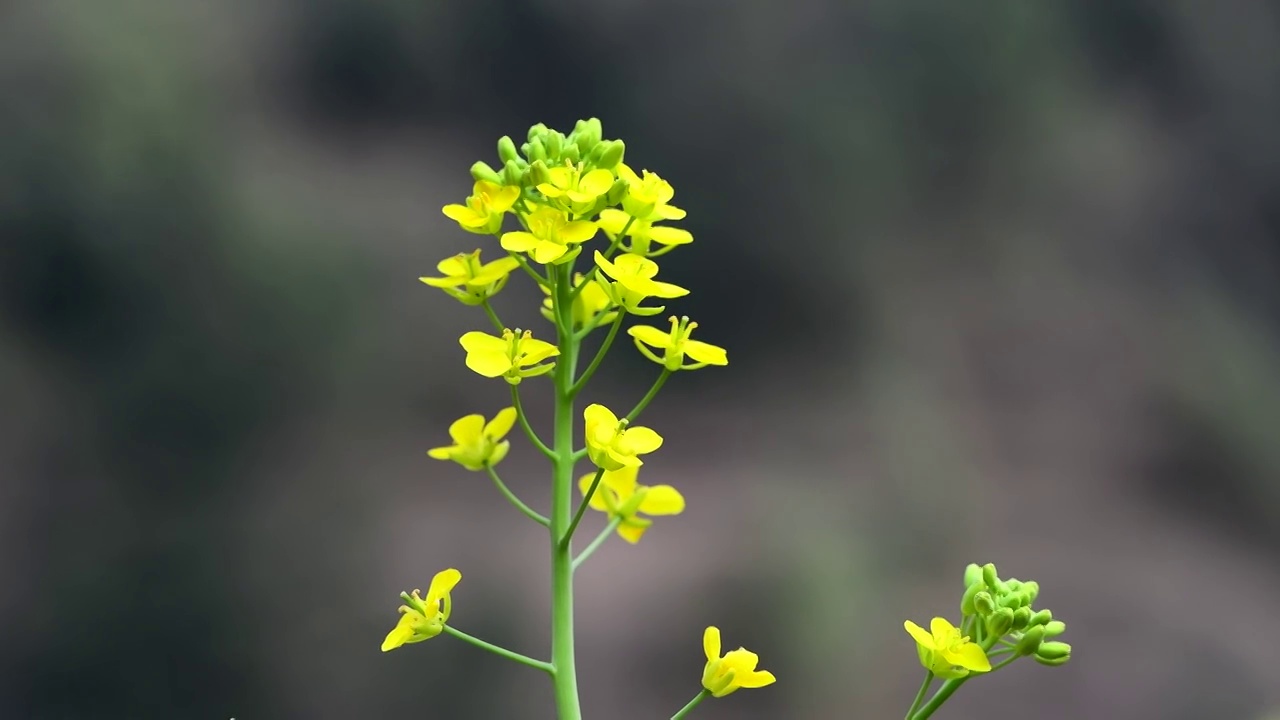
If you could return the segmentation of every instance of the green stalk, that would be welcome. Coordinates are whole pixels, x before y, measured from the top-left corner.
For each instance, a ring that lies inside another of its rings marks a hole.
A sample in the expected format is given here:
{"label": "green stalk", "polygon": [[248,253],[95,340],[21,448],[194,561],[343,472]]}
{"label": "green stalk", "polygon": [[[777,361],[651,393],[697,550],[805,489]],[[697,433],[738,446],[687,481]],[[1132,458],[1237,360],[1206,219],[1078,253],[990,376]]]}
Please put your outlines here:
{"label": "green stalk", "polygon": [[556,320],[559,354],[553,379],[555,395],[553,447],[553,487],[549,529],[552,561],[552,664],[555,669],[554,690],[559,720],[581,720],[575,662],[574,634],[572,542],[560,543],[568,529],[572,514],[574,416],[573,388],[577,357],[578,343],[573,334],[572,305],[569,296],[572,268],[567,264],[550,268],[555,296]]}

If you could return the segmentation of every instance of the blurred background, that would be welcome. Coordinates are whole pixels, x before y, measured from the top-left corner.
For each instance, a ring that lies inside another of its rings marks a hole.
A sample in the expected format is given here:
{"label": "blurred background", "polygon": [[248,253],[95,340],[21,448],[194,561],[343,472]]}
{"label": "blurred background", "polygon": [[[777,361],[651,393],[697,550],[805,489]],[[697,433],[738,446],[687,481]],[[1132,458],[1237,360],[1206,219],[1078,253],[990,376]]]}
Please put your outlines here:
{"label": "blurred background", "polygon": [[[902,620],[956,614],[965,563],[995,561],[1003,574],[1041,582],[1041,603],[1067,622],[1074,661],[1053,671],[1027,661],[964,688],[938,717],[1258,719],[1280,707],[1280,9],[1254,0],[1187,1],[624,0],[11,0],[0,5],[0,611],[0,718],[553,718],[550,690],[541,676],[446,637],[383,655],[377,647],[396,619],[397,596],[451,565],[463,570],[452,619],[461,630],[545,657],[549,606],[545,539],[478,475],[426,457],[456,417],[506,406],[506,385],[470,374],[455,338],[488,325],[481,314],[418,282],[441,258],[492,242],[460,231],[439,209],[468,195],[472,161],[496,162],[495,141],[542,121],[564,131],[591,115],[627,144],[627,162],[669,178],[697,241],[664,261],[664,277],[694,290],[668,306],[701,322],[700,337],[729,348],[731,366],[675,376],[644,417],[668,442],[646,465],[646,482],[675,484],[689,499],[684,515],[661,519],[637,547],[613,539],[578,574],[580,685],[588,718],[666,719],[699,689],[702,628],[718,624],[728,646],[748,645],[781,682],[703,704],[697,718],[901,718],[922,674]],[[589,400],[630,407],[658,370],[621,341],[588,392]],[[517,434],[502,474],[536,508],[548,501],[546,465]],[[496,302],[507,324],[550,329],[534,310],[540,296],[517,276]],[[548,412],[546,384],[529,382],[524,396],[534,414]]]}

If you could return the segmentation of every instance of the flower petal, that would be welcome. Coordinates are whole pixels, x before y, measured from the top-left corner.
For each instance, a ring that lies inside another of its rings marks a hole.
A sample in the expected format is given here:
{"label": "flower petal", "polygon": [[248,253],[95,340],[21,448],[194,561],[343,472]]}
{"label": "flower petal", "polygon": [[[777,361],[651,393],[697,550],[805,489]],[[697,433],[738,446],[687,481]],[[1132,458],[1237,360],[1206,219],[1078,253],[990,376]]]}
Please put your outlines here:
{"label": "flower petal", "polygon": [[708,626],[704,632],[703,645],[705,654],[708,660],[715,660],[720,657],[721,643],[721,637],[720,632],[716,626]]}
{"label": "flower petal", "polygon": [[425,603],[429,609],[435,609],[435,603],[439,601],[455,587],[462,578],[461,572],[454,568],[450,568],[439,572],[434,576],[428,590]]}
{"label": "flower petal", "polygon": [[537,238],[529,232],[520,231],[506,232],[501,236],[500,241],[501,246],[506,250],[513,252],[524,252],[536,246],[540,242]]}
{"label": "flower petal", "polygon": [[651,326],[637,325],[629,328],[628,333],[636,339],[650,346],[664,350],[671,347],[671,337],[670,333]]}
{"label": "flower petal", "polygon": [[904,622],[904,628],[920,646],[928,650],[932,650],[936,648],[932,635],[915,623],[909,620]]}
{"label": "flower petal", "polygon": [[442,208],[442,213],[449,218],[465,226],[469,226],[473,227],[484,224],[487,220],[486,216],[464,205],[456,204],[449,204]]}
{"label": "flower petal", "polygon": [[482,351],[478,352],[469,352],[466,357],[465,362],[468,368],[484,377],[493,378],[501,376],[512,369],[512,363],[505,352],[497,352]]}
{"label": "flower petal", "polygon": [[608,170],[602,169],[595,169],[580,178],[578,185],[579,190],[592,196],[597,197],[607,192],[613,184],[614,180],[613,174]]}
{"label": "flower petal", "polygon": [[685,501],[683,497],[674,487],[667,485],[649,487],[638,509],[642,513],[655,516],[674,515],[681,513],[685,508]]}
{"label": "flower petal", "polygon": [[567,248],[563,245],[549,241],[538,241],[532,250],[532,256],[535,261],[542,264],[546,264],[551,263],[558,259],[565,254]]}
{"label": "flower petal", "polygon": [[618,235],[631,220],[631,216],[620,210],[609,208],[601,211],[597,221],[598,226],[607,233],[614,236]]}
{"label": "flower petal", "polygon": [[618,535],[631,544],[637,544],[650,526],[647,524],[629,524],[624,522],[618,526],[617,531]]}
{"label": "flower petal", "polygon": [[699,341],[691,340],[686,340],[683,346],[684,353],[696,362],[712,365],[723,366],[728,364],[727,351],[723,348]]}
{"label": "flower petal", "polygon": [[398,648],[405,644],[413,636],[412,619],[409,614],[403,614],[400,618],[396,626],[388,633],[381,646],[381,651],[386,652]]}
{"label": "flower petal", "polygon": [[521,340],[519,345],[520,355],[520,365],[525,366],[537,363],[550,357],[559,355],[559,349],[554,345],[548,342],[531,338]]}
{"label": "flower petal", "polygon": [[574,244],[585,242],[593,237],[597,231],[597,227],[595,223],[587,221],[575,221],[566,224],[559,229],[557,236],[563,243]]}
{"label": "flower petal", "polygon": [[[584,422],[590,428],[596,425],[614,428],[618,425],[619,419],[614,413],[604,406],[599,404],[590,404],[584,410]],[[590,429],[587,433],[591,434]]]}
{"label": "flower petal", "polygon": [[658,226],[650,227],[649,234],[650,239],[664,245],[681,245],[693,243],[693,236],[689,231],[672,227]]}
{"label": "flower petal", "polygon": [[480,441],[484,426],[484,419],[482,415],[476,414],[470,414],[453,422],[449,429],[449,434],[457,445],[462,446],[475,444]]}
{"label": "flower petal", "polygon": [[450,460],[455,450],[460,449],[456,446],[448,446],[446,447],[441,447],[433,448],[427,451],[429,456],[434,459],[441,460]]}
{"label": "flower petal", "polygon": [[447,288],[456,287],[467,282],[466,276],[455,275],[440,278],[430,277],[419,277],[420,281],[430,286],[440,288]]}
{"label": "flower petal", "polygon": [[[601,484],[592,495],[589,505],[592,509],[603,512],[608,512],[608,505],[604,497],[604,493],[609,491],[604,486],[604,479],[602,478]],[[579,482],[580,492],[585,496],[594,480],[596,473],[591,473],[580,477]]]}
{"label": "flower petal", "polygon": [[980,646],[972,642],[967,642],[951,648],[945,655],[947,660],[954,664],[972,671],[981,672],[987,672],[992,669],[988,658]]}
{"label": "flower petal", "polygon": [[935,617],[931,622],[930,630],[933,637],[938,640],[954,636],[959,637],[959,630],[943,617]]}
{"label": "flower petal", "polygon": [[504,212],[512,207],[520,195],[520,188],[516,186],[506,186],[490,196],[490,209],[495,212]]}
{"label": "flower petal", "polygon": [[630,427],[625,430],[625,438],[630,450],[637,454],[644,454],[653,452],[660,448],[663,443],[663,438],[655,431],[647,427]]}
{"label": "flower petal", "polygon": [[741,688],[749,689],[760,688],[775,683],[777,678],[769,671],[755,671],[738,676],[735,676],[735,680]]}
{"label": "flower petal", "polygon": [[506,354],[507,340],[478,331],[469,331],[461,336],[459,341],[461,346],[469,353],[497,352]]}
{"label": "flower petal", "polygon": [[494,440],[498,440],[504,437],[511,429],[517,419],[517,413],[514,407],[507,407],[497,413],[493,419],[483,427],[483,434]]}
{"label": "flower petal", "polygon": [[638,467],[627,467],[618,470],[607,471],[602,478],[602,484],[615,492],[624,501],[633,495],[637,485]]}

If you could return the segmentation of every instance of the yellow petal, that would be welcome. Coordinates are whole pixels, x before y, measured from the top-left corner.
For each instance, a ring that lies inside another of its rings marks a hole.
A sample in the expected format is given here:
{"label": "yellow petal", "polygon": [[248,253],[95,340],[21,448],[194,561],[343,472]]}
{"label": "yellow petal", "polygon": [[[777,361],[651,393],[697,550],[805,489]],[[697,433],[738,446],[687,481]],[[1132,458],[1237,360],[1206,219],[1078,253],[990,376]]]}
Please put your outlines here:
{"label": "yellow petal", "polygon": [[412,619],[408,614],[403,614],[400,618],[396,626],[388,633],[381,646],[381,651],[386,652],[398,648],[406,643],[413,636]]}
{"label": "yellow petal", "polygon": [[[608,491],[603,485],[603,477],[600,488],[599,486],[589,502],[589,507],[598,511],[607,512],[609,506],[602,495]],[[579,480],[580,493],[585,497],[595,477],[595,472],[582,476]]]}
{"label": "yellow petal", "polygon": [[639,184],[642,182],[640,177],[628,166],[624,163],[619,163],[616,167],[618,176],[625,180],[629,185],[634,184]]}
{"label": "yellow petal", "polygon": [[490,204],[490,209],[496,212],[504,212],[511,208],[520,195],[520,188],[516,186],[507,186],[496,192],[491,195]]}
{"label": "yellow petal", "polygon": [[505,339],[497,337],[478,331],[471,331],[462,335],[459,341],[461,346],[469,353],[482,353],[489,352],[506,353],[507,343]]}
{"label": "yellow petal", "polygon": [[631,336],[644,343],[650,346],[665,350],[671,347],[671,337],[669,333],[650,326],[639,325],[628,328],[628,332]]}
{"label": "yellow petal", "polygon": [[449,446],[447,447],[439,447],[428,450],[429,457],[439,460],[449,460],[455,451],[459,449],[457,446]]}
{"label": "yellow petal", "polygon": [[650,239],[664,245],[681,245],[693,243],[693,236],[689,231],[676,228],[661,226],[650,227],[649,234]]}
{"label": "yellow petal", "polygon": [[613,263],[606,258],[597,250],[594,254],[594,258],[597,265],[604,274],[616,280],[619,276],[619,271]]}
{"label": "yellow petal", "polygon": [[536,246],[540,241],[531,233],[520,231],[506,232],[501,236],[500,241],[501,246],[506,250],[513,252],[524,252]]}
{"label": "yellow petal", "polygon": [[645,281],[643,293],[648,296],[663,298],[675,298],[684,296],[689,294],[689,290],[673,284],[669,283],[654,281]]}
{"label": "yellow petal", "polygon": [[468,368],[485,377],[492,378],[501,376],[513,368],[510,359],[505,353],[489,352],[468,352],[465,362]]}
{"label": "yellow petal", "polygon": [[495,445],[491,454],[487,461],[490,466],[495,466],[503,460],[509,452],[510,444],[509,440],[503,440]]}
{"label": "yellow petal", "polygon": [[449,288],[458,286],[466,283],[468,279],[464,276],[450,276],[441,278],[427,277],[419,277],[420,281],[430,286],[440,288]]}
{"label": "yellow petal", "polygon": [[476,226],[487,222],[487,217],[464,205],[456,204],[449,204],[442,208],[443,214],[455,221],[465,226]]}
{"label": "yellow petal", "polygon": [[624,253],[613,260],[620,277],[631,277],[648,279],[654,277],[659,269],[657,263],[641,255],[630,253]]}
{"label": "yellow petal", "polygon": [[548,175],[551,182],[555,187],[563,189],[571,186],[573,182],[574,172],[571,168],[564,166],[549,167]]}
{"label": "yellow petal", "polygon": [[748,689],[760,688],[774,683],[776,680],[775,676],[769,671],[753,671],[755,672],[746,673],[741,676],[735,676],[735,682],[743,688]]}
{"label": "yellow petal", "polygon": [[[584,410],[584,421],[588,428],[595,426],[602,426],[610,428],[615,428],[618,424],[619,420],[615,414],[603,405],[597,404],[590,404]],[[589,435],[592,432],[588,430]]]}
{"label": "yellow petal", "polygon": [[920,646],[931,651],[936,648],[932,635],[930,634],[921,627],[910,620],[904,622],[904,628]]}
{"label": "yellow petal", "polygon": [[630,427],[625,430],[625,437],[630,450],[636,454],[644,454],[653,452],[660,448],[663,443],[663,438],[653,430],[647,427]]}
{"label": "yellow petal", "polygon": [[559,355],[559,349],[553,344],[533,338],[521,339],[519,346],[520,354],[520,365],[525,366],[537,363],[550,357]]}
{"label": "yellow petal", "polygon": [[560,228],[557,235],[560,240],[565,243],[574,244],[585,242],[595,235],[597,228],[595,223],[587,221],[575,221],[566,224]]}
{"label": "yellow petal", "polygon": [[439,572],[433,577],[425,599],[425,603],[429,609],[435,609],[435,605],[458,584],[462,577],[461,573],[456,569],[450,568]]}
{"label": "yellow petal", "polygon": [[519,267],[519,261],[512,257],[506,256],[495,260],[483,265],[480,271],[483,274],[508,274]]}
{"label": "yellow petal", "polygon": [[708,626],[704,632],[703,644],[705,655],[709,661],[720,658],[721,642],[720,632],[716,626]]}
{"label": "yellow petal", "polygon": [[535,261],[542,264],[546,264],[551,263],[558,259],[565,254],[567,248],[563,245],[548,241],[540,241],[533,247],[532,256]]}
{"label": "yellow petal", "polygon": [[517,413],[514,407],[508,407],[500,411],[495,415],[494,419],[484,426],[483,433],[491,439],[496,440],[503,438],[511,429],[517,419]]}
{"label": "yellow petal", "polygon": [[655,516],[674,515],[681,513],[685,507],[685,501],[682,495],[674,488],[668,485],[657,485],[649,488],[638,509],[642,513]]}
{"label": "yellow petal", "polygon": [[564,191],[549,183],[537,184],[536,189],[548,198],[560,198],[564,193]]}
{"label": "yellow petal", "polygon": [[978,644],[968,642],[952,648],[945,655],[947,660],[954,664],[972,671],[981,672],[987,672],[991,670],[991,665],[985,653]]}
{"label": "yellow petal", "polygon": [[959,630],[943,617],[935,617],[931,622],[930,628],[932,635],[935,640],[959,635]]}
{"label": "yellow petal", "polygon": [[678,207],[665,204],[663,204],[655,208],[655,214],[660,218],[664,220],[678,220],[682,219],[687,215],[686,211]]}
{"label": "yellow petal", "polygon": [[579,181],[578,186],[579,190],[592,196],[597,197],[607,192],[614,182],[614,177],[610,171],[603,169],[595,169],[583,176]]}
{"label": "yellow petal", "polygon": [[453,422],[449,429],[449,434],[456,444],[460,446],[472,445],[480,441],[484,426],[484,419],[482,415],[476,414],[470,414]]}
{"label": "yellow petal", "polygon": [[723,366],[728,364],[726,350],[720,347],[694,340],[686,340],[683,346],[684,353],[696,362],[714,365]]}
{"label": "yellow petal", "polygon": [[617,236],[632,218],[624,212],[620,210],[610,208],[602,210],[597,221],[598,226],[608,234]]}
{"label": "yellow petal", "polygon": [[637,485],[638,467],[629,467],[606,472],[602,478],[602,484],[618,494],[622,500],[629,498],[635,491]]}
{"label": "yellow petal", "polygon": [[642,525],[634,525],[623,523],[618,526],[617,531],[618,535],[631,544],[638,543],[648,528],[648,524]]}

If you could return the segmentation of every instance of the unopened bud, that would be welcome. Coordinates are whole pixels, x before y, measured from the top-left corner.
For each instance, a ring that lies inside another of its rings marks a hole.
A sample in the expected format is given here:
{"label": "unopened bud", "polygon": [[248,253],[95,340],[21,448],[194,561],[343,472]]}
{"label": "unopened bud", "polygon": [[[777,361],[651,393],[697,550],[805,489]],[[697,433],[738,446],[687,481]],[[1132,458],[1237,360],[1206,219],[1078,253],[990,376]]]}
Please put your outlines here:
{"label": "unopened bud", "polygon": [[997,574],[996,566],[992,563],[987,563],[982,568],[983,579],[986,585],[994,591],[1000,584],[1000,580]]}
{"label": "unopened bud", "polygon": [[1037,626],[1046,624],[1053,619],[1051,611],[1046,608],[1034,613],[1029,620],[1028,624],[1031,626]]}
{"label": "unopened bud", "polygon": [[1016,609],[1014,612],[1014,617],[1012,629],[1016,631],[1023,631],[1028,625],[1033,611],[1028,607],[1024,606]]}
{"label": "unopened bud", "polygon": [[531,141],[545,134],[548,129],[546,125],[542,123],[538,123],[530,127],[527,136],[527,140]]}
{"label": "unopened bud", "polygon": [[1055,637],[1064,633],[1066,629],[1066,624],[1062,621],[1058,620],[1054,620],[1044,624],[1046,638]]}
{"label": "unopened bud", "polygon": [[985,622],[987,629],[992,636],[1001,637],[1008,633],[1012,626],[1014,614],[1014,610],[1007,608],[1000,608],[987,617]]}
{"label": "unopened bud", "polygon": [[597,167],[612,170],[623,160],[625,149],[625,143],[621,140],[612,140],[600,144],[606,146],[597,163]]}
{"label": "unopened bud", "polygon": [[971,615],[975,613],[974,601],[977,594],[985,590],[985,584],[980,580],[968,585],[962,597],[961,606],[961,612],[962,616]]}
{"label": "unopened bud", "polygon": [[987,591],[981,591],[974,596],[974,608],[978,615],[986,616],[992,613],[996,607],[992,596]]}
{"label": "unopened bud", "polygon": [[515,160],[510,160],[506,162],[503,171],[503,181],[505,185],[512,186],[520,186],[522,183],[524,171]]}
{"label": "unopened bud", "polygon": [[1039,658],[1047,660],[1054,660],[1068,657],[1071,653],[1072,648],[1070,644],[1063,642],[1050,641],[1041,643],[1035,654]]}
{"label": "unopened bud", "polygon": [[519,158],[519,154],[513,140],[508,136],[503,135],[498,141],[497,148],[499,159],[505,164]]}
{"label": "unopened bud", "polygon": [[1043,640],[1044,634],[1044,630],[1043,626],[1036,625],[1028,629],[1018,641],[1015,647],[1015,651],[1020,655],[1030,655],[1036,652]]}
{"label": "unopened bud", "polygon": [[473,178],[478,181],[484,181],[496,184],[502,184],[502,176],[486,163],[482,161],[478,161],[471,166],[470,171]]}
{"label": "unopened bud", "polygon": [[966,566],[963,577],[964,586],[967,588],[982,580],[982,567],[974,563],[971,563]]}
{"label": "unopened bud", "polygon": [[544,161],[540,160],[534,160],[530,166],[530,176],[533,186],[550,182],[551,178],[549,171]]}

